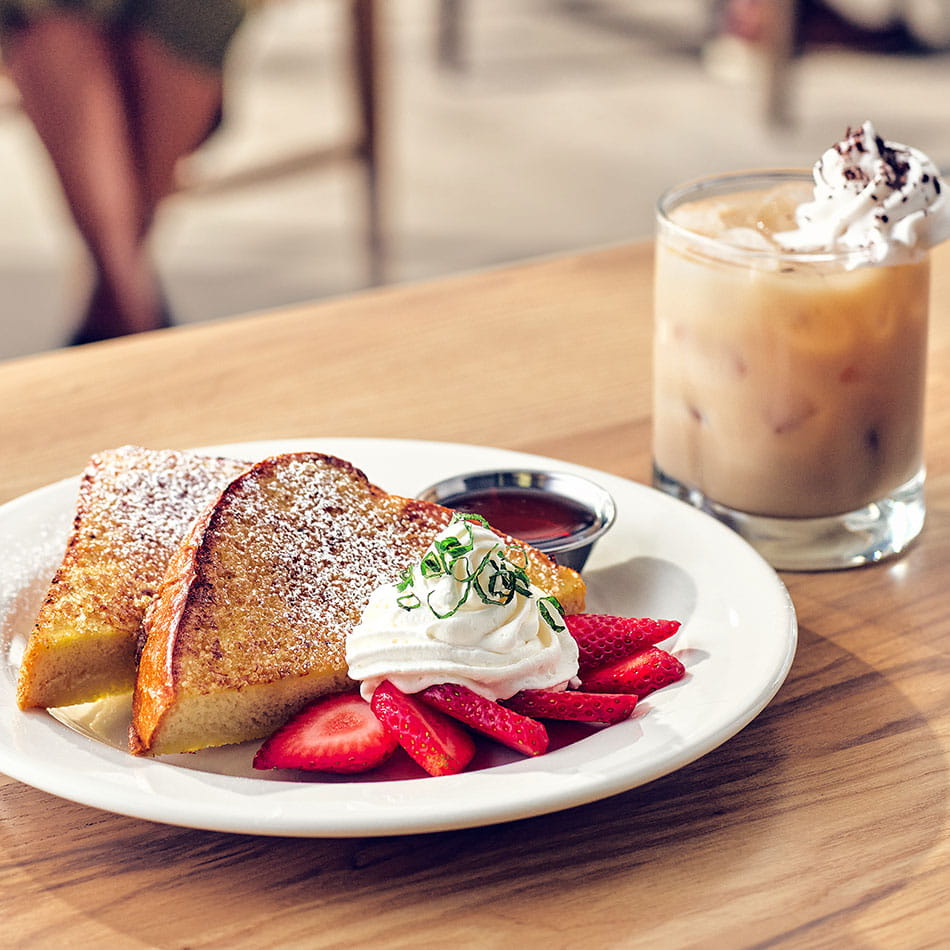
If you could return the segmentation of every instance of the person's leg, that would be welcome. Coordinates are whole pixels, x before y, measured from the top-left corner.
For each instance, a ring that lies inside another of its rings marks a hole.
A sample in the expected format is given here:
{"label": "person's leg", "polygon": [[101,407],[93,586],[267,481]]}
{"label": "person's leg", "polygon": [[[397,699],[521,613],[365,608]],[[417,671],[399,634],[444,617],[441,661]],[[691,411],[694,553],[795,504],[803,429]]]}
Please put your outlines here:
{"label": "person's leg", "polygon": [[122,40],[122,56],[131,138],[141,174],[141,194],[145,227],[149,226],[159,203],[174,190],[176,164],[200,145],[214,125],[222,105],[222,80],[220,71],[186,60],[173,52],[154,35],[142,30],[132,30]]}
{"label": "person's leg", "polygon": [[195,149],[218,123],[222,102],[222,65],[230,43],[244,16],[245,0],[208,0],[200,5],[187,0],[154,0],[127,8],[130,16],[109,30],[93,19],[53,9],[5,34],[4,62],[20,89],[24,109],[31,118],[54,163],[73,216],[97,267],[97,279],[90,305],[76,338],[83,341],[166,326],[166,317],[147,249],[148,234],[159,202],[173,190],[176,162]]}
{"label": "person's leg", "polygon": [[88,340],[151,329],[161,322],[156,285],[142,240],[149,214],[142,198],[139,164],[132,148],[125,99],[110,37],[94,22],[77,15],[53,13],[41,17],[9,35],[4,45],[4,62],[20,91],[23,108],[31,119],[55,166],[75,222],[89,249],[98,272],[96,292],[80,334]]}
{"label": "person's leg", "polygon": [[[193,152],[217,127],[222,113],[224,59],[245,12],[245,0],[206,0],[197,6],[189,0],[152,0],[129,6],[130,14],[115,37],[116,57],[121,77],[132,152],[138,169],[141,222],[140,241],[144,247],[160,202],[175,190],[175,172],[180,160]],[[168,323],[160,293],[161,318]]]}

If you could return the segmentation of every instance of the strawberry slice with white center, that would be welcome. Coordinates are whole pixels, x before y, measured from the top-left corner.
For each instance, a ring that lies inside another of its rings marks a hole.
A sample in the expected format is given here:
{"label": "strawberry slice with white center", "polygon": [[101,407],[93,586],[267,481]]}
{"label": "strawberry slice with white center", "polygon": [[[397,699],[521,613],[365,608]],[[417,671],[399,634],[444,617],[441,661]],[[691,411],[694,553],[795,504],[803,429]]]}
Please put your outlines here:
{"label": "strawberry slice with white center", "polygon": [[635,655],[581,675],[581,688],[589,692],[630,693],[642,698],[654,691],[680,680],[685,674],[685,668],[679,659],[658,647],[650,647]]}
{"label": "strawberry slice with white center", "polygon": [[580,672],[598,668],[633,655],[674,635],[680,627],[680,621],[620,617],[602,614],[576,614],[565,617],[568,629],[578,646]]}
{"label": "strawberry slice with white center", "polygon": [[475,741],[468,731],[451,718],[423,702],[415,696],[404,693],[387,680],[382,682],[374,691],[370,705],[376,716],[410,756],[431,775],[451,775],[462,771],[475,755]]}
{"label": "strawberry slice with white center", "polygon": [[388,759],[398,744],[373,713],[368,703],[355,691],[320,698],[299,713],[268,739],[257,752],[253,764],[255,769],[299,769],[343,773],[356,773],[374,768]]}
{"label": "strawberry slice with white center", "polygon": [[524,690],[505,701],[506,705],[525,716],[582,722],[614,724],[630,717],[636,707],[638,696],[631,694],[590,693],[572,690],[559,691],[541,690]]}
{"label": "strawberry slice with white center", "polygon": [[455,684],[441,684],[427,688],[417,695],[420,699],[480,733],[526,755],[541,755],[547,750],[549,739],[547,731],[543,724],[516,712],[480,695],[467,687]]}

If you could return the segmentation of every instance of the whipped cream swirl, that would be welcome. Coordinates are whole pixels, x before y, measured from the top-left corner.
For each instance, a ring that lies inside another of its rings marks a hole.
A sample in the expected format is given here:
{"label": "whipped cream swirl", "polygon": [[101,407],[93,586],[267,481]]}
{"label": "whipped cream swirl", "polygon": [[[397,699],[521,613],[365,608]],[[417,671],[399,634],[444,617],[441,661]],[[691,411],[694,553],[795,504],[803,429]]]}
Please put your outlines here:
{"label": "whipped cream swirl", "polygon": [[896,263],[945,240],[950,234],[950,214],[937,168],[925,154],[912,147],[883,140],[868,121],[858,129],[849,129],[845,138],[825,152],[814,167],[814,199],[796,210],[797,230],[777,233],[773,237],[781,247],[793,251],[831,252],[864,249],[867,253],[866,263]]}
{"label": "whipped cream swirl", "polygon": [[361,693],[368,700],[379,683],[387,679],[404,692],[413,693],[440,683],[461,684],[492,700],[508,698],[522,689],[564,689],[578,671],[578,649],[567,629],[557,600],[530,583],[516,548],[509,548],[478,516],[457,515],[435,539],[419,563],[408,566],[397,581],[374,590],[359,623],[347,637],[346,654],[350,677],[361,682]]}

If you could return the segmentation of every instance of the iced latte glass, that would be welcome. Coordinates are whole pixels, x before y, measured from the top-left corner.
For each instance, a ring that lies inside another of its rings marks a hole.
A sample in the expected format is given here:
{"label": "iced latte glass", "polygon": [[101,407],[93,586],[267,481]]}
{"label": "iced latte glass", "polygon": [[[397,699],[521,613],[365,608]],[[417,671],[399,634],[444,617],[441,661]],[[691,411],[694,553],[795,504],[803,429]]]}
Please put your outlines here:
{"label": "iced latte glass", "polygon": [[837,569],[873,562],[902,551],[920,533],[924,518],[922,436],[930,263],[925,249],[896,264],[871,264],[864,249],[830,252],[789,252],[772,241],[772,234],[795,229],[794,209],[811,195],[811,175],[803,170],[731,174],[690,183],[666,194],[659,202],[655,286],[654,413],[654,483],[660,488],[712,513],[738,531],[776,568],[795,570]]}

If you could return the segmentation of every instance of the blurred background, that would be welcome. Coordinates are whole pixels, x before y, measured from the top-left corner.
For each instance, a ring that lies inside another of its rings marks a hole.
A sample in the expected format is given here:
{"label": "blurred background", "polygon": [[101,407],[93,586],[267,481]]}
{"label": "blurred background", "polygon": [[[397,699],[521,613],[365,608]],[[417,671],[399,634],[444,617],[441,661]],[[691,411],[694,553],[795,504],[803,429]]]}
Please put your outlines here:
{"label": "blurred background", "polygon": [[[654,199],[664,188],[697,174],[760,165],[809,165],[850,126],[871,118],[884,137],[917,145],[943,167],[950,163],[950,14],[946,0],[838,0],[851,15],[803,14],[812,4],[772,0],[382,0],[377,5],[373,66],[379,222],[375,238],[367,213],[367,163],[347,157],[346,145],[359,131],[363,114],[354,83],[353,13],[347,0],[267,0],[245,25],[228,63],[226,124],[182,170],[182,190],[162,207],[153,246],[172,311],[179,323],[198,322],[349,292],[380,283],[406,282],[585,247],[651,237]],[[0,77],[0,360],[62,346],[85,299],[88,269],[47,157],[18,106],[16,92]],[[763,6],[780,21],[765,29],[758,19]],[[912,19],[899,19],[904,6],[914,7]]]}

